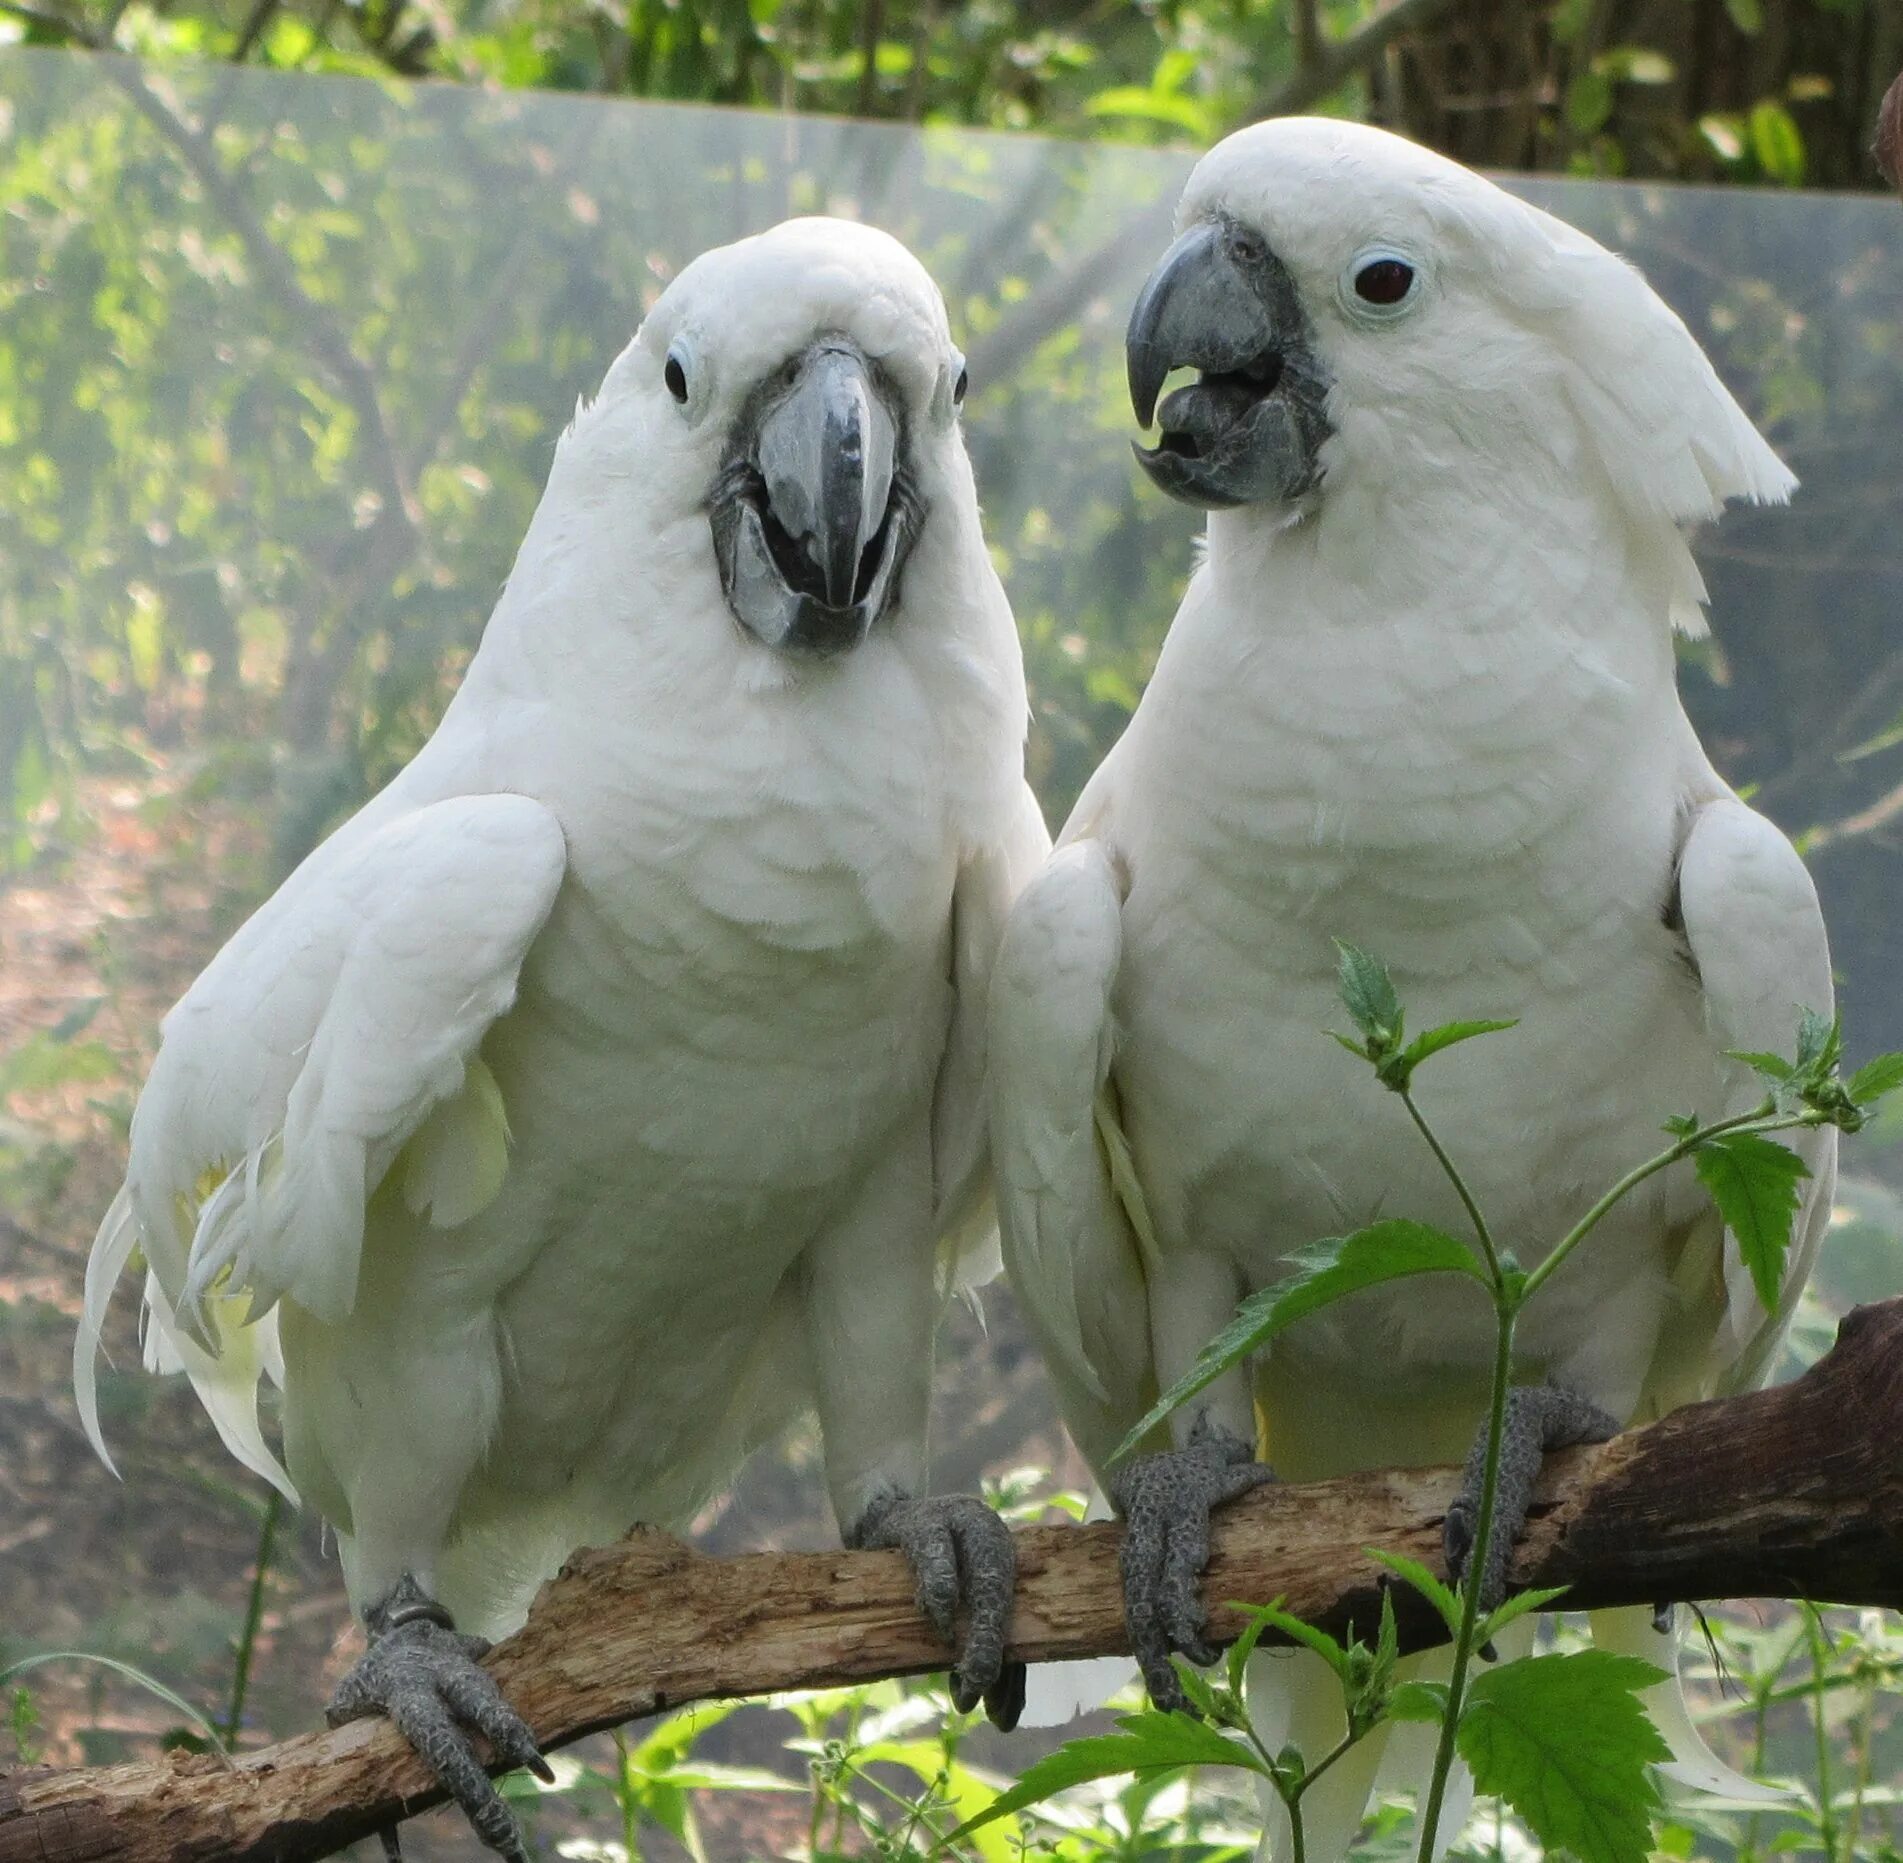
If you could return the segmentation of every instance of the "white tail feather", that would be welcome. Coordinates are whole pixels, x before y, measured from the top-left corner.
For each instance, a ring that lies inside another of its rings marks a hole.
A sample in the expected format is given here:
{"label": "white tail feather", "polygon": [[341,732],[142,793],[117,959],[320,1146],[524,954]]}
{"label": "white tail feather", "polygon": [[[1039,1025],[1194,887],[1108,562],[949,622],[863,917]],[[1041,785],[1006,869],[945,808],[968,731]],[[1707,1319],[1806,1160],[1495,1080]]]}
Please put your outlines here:
{"label": "white tail feather", "polygon": [[122,1187],[104,1215],[89,1255],[85,1277],[82,1313],[74,1347],[74,1385],[78,1411],[87,1439],[108,1469],[118,1474],[100,1428],[97,1403],[97,1361],[102,1349],[103,1328],[114,1291],[138,1244],[138,1227],[128,1190]]}
{"label": "white tail feather", "polygon": [[1646,1660],[1667,1671],[1670,1679],[1645,1692],[1643,1700],[1648,1713],[1673,1755],[1658,1771],[1665,1779],[1703,1797],[1751,1807],[1790,1801],[1794,1792],[1758,1782],[1728,1766],[1708,1745],[1692,1719],[1679,1672],[1680,1634],[1676,1629],[1661,1632],[1654,1627],[1651,1611],[1641,1608],[1592,1612],[1588,1624],[1596,1647]]}

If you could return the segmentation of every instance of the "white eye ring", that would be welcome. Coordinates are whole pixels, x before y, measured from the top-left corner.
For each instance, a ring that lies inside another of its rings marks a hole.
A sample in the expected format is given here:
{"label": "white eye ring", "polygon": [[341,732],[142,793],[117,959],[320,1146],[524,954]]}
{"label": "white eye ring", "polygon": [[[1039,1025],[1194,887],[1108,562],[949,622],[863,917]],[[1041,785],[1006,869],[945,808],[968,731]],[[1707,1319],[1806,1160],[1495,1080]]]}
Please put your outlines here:
{"label": "white eye ring", "polygon": [[682,417],[691,422],[697,421],[705,410],[709,399],[710,373],[700,357],[696,345],[686,337],[678,337],[667,347],[662,366],[662,382],[670,400],[679,407]]}
{"label": "white eye ring", "polygon": [[932,411],[938,422],[949,423],[956,419],[963,405],[968,384],[968,372],[964,355],[955,346],[950,349],[947,361],[939,371],[932,399]]}
{"label": "white eye ring", "polygon": [[1344,308],[1359,320],[1385,323],[1408,313],[1418,305],[1423,295],[1422,269],[1406,255],[1388,247],[1370,247],[1357,254],[1344,268],[1339,283],[1339,295]]}

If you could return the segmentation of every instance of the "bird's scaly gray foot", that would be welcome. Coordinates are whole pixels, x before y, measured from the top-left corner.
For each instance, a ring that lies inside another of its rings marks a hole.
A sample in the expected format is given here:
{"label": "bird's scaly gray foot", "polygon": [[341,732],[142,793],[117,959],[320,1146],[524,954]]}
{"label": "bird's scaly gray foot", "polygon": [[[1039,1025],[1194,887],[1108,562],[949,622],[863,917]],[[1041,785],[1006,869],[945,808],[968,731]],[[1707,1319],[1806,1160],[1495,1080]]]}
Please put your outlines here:
{"label": "bird's scaly gray foot", "polygon": [[[1493,1610],[1505,1597],[1507,1572],[1517,1540],[1523,1531],[1545,1454],[1562,1447],[1609,1440],[1623,1428],[1615,1417],[1587,1399],[1557,1386],[1528,1386],[1511,1389],[1507,1395],[1493,1526],[1478,1600],[1483,1613]],[[1457,1586],[1463,1581],[1476,1534],[1484,1477],[1487,1432],[1484,1425],[1469,1454],[1460,1491],[1444,1517],[1443,1546],[1449,1578]]]}
{"label": "bird's scaly gray foot", "polygon": [[[1025,1664],[1003,1658],[1017,1576],[1012,1536],[995,1511],[978,1496],[956,1495],[910,1498],[895,1490],[873,1498],[845,1538],[849,1546],[864,1549],[898,1548],[914,1570],[918,1606],[958,1657],[949,1681],[954,1705],[963,1713],[983,1702],[990,1720],[1006,1732],[1015,1726],[1024,1706]],[[956,1616],[961,1602],[968,1616],[963,1644],[956,1637]]]}
{"label": "bird's scaly gray foot", "polygon": [[337,1686],[326,1711],[332,1726],[373,1714],[387,1715],[465,1814],[481,1842],[512,1863],[530,1863],[515,1819],[489,1779],[465,1729],[482,1733],[499,1759],[552,1782],[553,1775],[528,1728],[477,1661],[491,1646],[483,1639],[458,1633],[447,1613],[407,1574],[392,1593],[364,1614],[370,1648]]}
{"label": "bird's scaly gray foot", "polygon": [[1170,1657],[1177,1651],[1199,1666],[1213,1663],[1220,1652],[1204,1638],[1207,1618],[1198,1583],[1209,1553],[1211,1509],[1275,1478],[1273,1468],[1254,1460],[1252,1444],[1209,1420],[1198,1417],[1185,1448],[1130,1459],[1108,1479],[1109,1497],[1126,1526],[1119,1553],[1128,1631],[1151,1699],[1160,1710],[1183,1708],[1187,1703]]}

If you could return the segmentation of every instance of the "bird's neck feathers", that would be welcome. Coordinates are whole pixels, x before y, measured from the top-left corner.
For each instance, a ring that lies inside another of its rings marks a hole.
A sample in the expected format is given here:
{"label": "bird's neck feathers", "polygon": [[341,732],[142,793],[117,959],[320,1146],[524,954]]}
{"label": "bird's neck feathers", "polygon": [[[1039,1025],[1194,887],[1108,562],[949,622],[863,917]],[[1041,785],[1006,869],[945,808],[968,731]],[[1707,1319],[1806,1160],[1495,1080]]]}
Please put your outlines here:
{"label": "bird's neck feathers", "polygon": [[1496,672],[1511,654],[1530,660],[1586,661],[1627,681],[1668,687],[1673,677],[1668,618],[1682,591],[1683,544],[1675,528],[1634,523],[1598,475],[1559,455],[1511,470],[1473,452],[1397,456],[1377,445],[1332,471],[1312,509],[1292,524],[1247,509],[1211,514],[1206,574],[1223,610],[1251,615],[1277,651],[1351,663],[1357,654],[1421,656],[1424,666],[1448,655]]}
{"label": "bird's neck feathers", "polygon": [[962,500],[943,472],[927,476],[927,520],[903,570],[898,602],[860,646],[830,663],[802,660],[765,647],[738,624],[727,607],[705,510],[614,460],[570,458],[586,429],[566,441],[457,702],[503,708],[520,718],[559,718],[561,735],[647,767],[658,743],[718,741],[732,770],[838,764],[869,790],[886,774],[895,790],[915,793],[917,771],[933,770],[950,831],[962,845],[985,845],[1015,804],[1028,713],[1020,653],[1007,604],[984,549],[966,467]]}
{"label": "bird's neck feathers", "polygon": [[1590,483],[1548,487],[1543,502],[1498,484],[1476,498],[1473,479],[1427,471],[1408,497],[1338,479],[1303,522],[1276,530],[1238,511],[1212,517],[1208,558],[1170,634],[1141,712],[1138,757],[1183,777],[1187,793],[1233,790],[1237,822],[1266,821],[1264,795],[1288,802],[1287,834],[1313,838],[1316,797],[1326,798],[1327,839],[1388,833],[1398,821],[1427,848],[1494,833],[1469,796],[1436,804],[1445,771],[1475,771],[1496,794],[1502,843],[1525,831],[1532,806],[1570,807],[1568,788],[1582,793],[1644,763],[1646,784],[1669,784],[1652,750],[1676,744],[1677,698],[1667,612],[1673,569]]}

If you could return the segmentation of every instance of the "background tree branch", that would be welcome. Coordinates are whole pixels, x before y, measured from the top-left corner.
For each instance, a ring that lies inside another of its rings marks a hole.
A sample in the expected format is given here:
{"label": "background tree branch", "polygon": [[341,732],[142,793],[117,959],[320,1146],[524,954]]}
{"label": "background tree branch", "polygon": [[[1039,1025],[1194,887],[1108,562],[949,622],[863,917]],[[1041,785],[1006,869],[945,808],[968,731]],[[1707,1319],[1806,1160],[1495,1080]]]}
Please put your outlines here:
{"label": "background tree branch", "polygon": [[[1798,1597],[1897,1607],[1903,1593],[1903,1301],[1854,1311],[1832,1352],[1796,1384],[1686,1409],[1607,1444],[1554,1457],[1512,1571],[1516,1586],[1567,1584],[1569,1608],[1717,1597]],[[490,1659],[498,1679],[547,1747],[689,1702],[938,1670],[946,1655],[914,1608],[901,1555],[847,1552],[708,1559],[665,1535],[640,1530],[613,1548],[581,1552],[539,1598],[527,1626]],[[110,1768],[19,1772],[0,1780],[0,1863],[176,1863],[215,1856],[229,1863],[302,1863],[437,1801],[419,1766],[387,1723],[367,1720],[239,1756],[180,1755]],[[1206,1584],[1218,1636],[1240,1628],[1225,1600],[1280,1601],[1293,1613],[1335,1629],[1374,1622],[1383,1575],[1362,1550],[1373,1543],[1438,1567],[1441,1522],[1456,1470],[1387,1471],[1311,1485],[1260,1490],[1224,1512]],[[1033,1661],[1125,1651],[1114,1525],[1036,1527],[1019,1532],[1020,1586],[1011,1651]],[[1395,1595],[1405,1645],[1419,1648],[1440,1639],[1439,1621],[1403,1589]]]}

